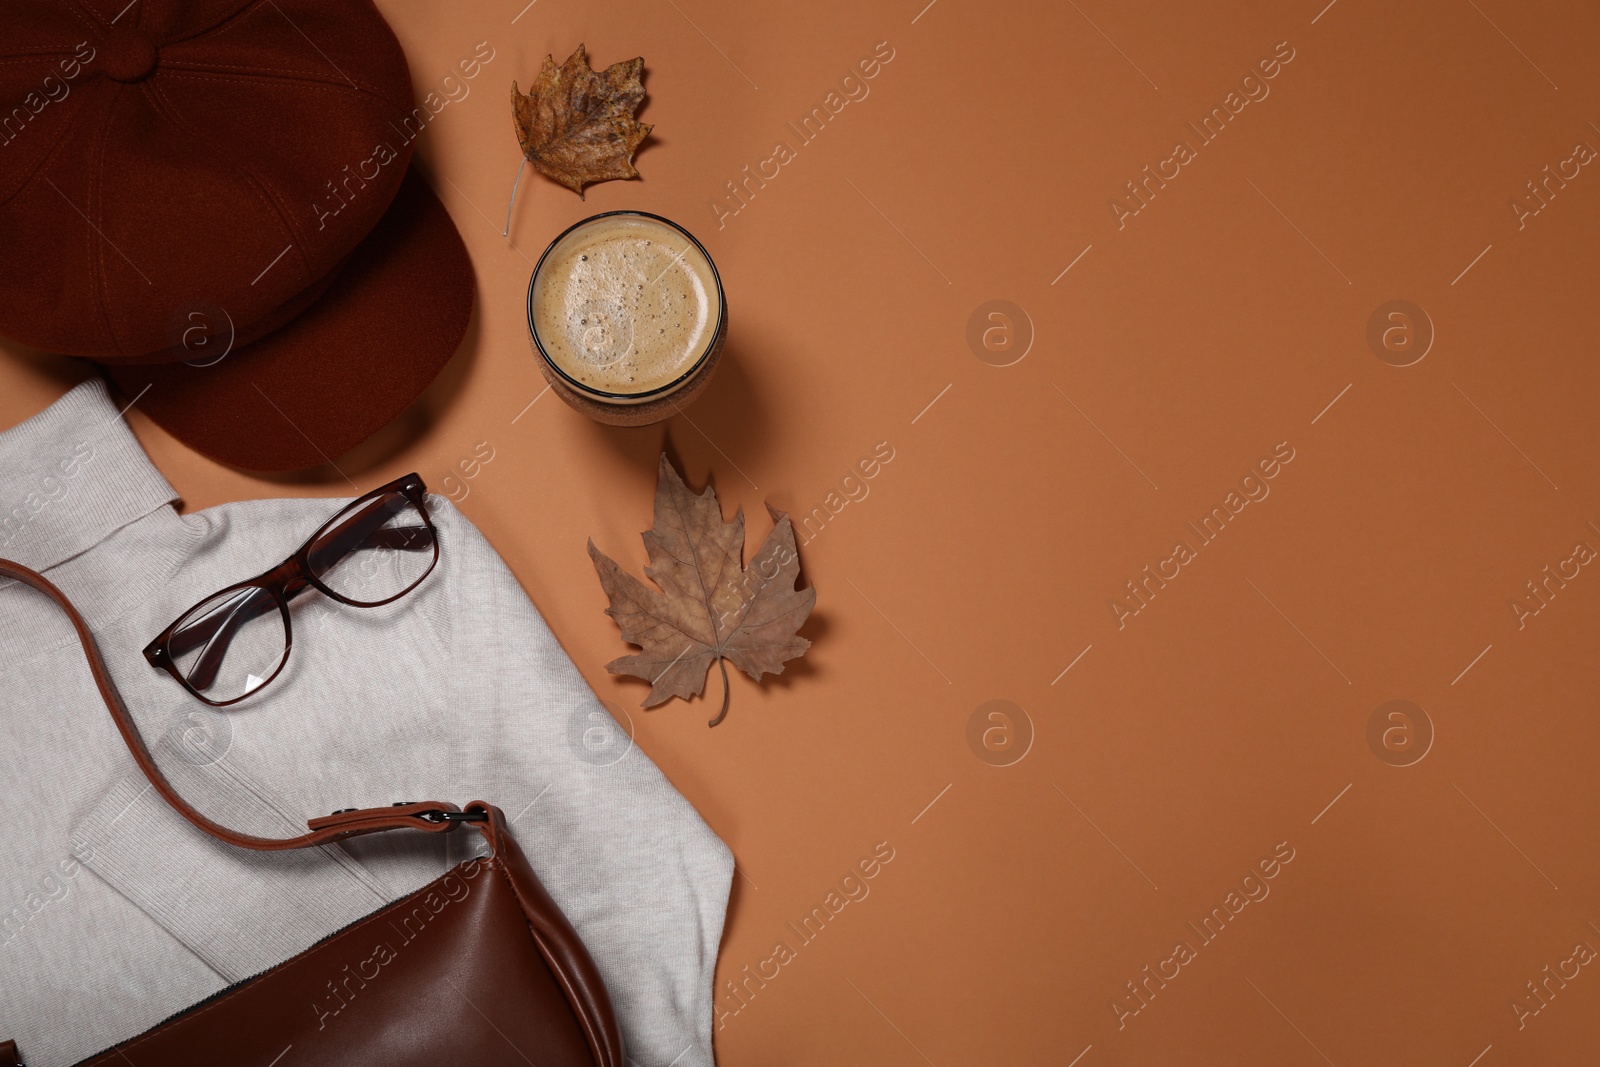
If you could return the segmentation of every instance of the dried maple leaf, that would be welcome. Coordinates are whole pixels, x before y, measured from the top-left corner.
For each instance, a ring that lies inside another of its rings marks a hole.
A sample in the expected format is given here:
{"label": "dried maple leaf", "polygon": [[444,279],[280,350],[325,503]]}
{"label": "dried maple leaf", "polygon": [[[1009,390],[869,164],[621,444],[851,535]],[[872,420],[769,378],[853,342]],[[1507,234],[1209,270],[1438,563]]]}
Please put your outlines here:
{"label": "dried maple leaf", "polygon": [[530,93],[522,94],[514,81],[512,89],[513,117],[524,158],[543,174],[582,195],[585,184],[640,176],[631,161],[634,152],[653,127],[636,121],[634,114],[645,96],[641,80],[643,57],[616,64],[599,74],[591,68],[583,44],[559,67],[548,55]]}
{"label": "dried maple leaf", "polygon": [[654,707],[675,696],[687,699],[702,692],[713,659],[721,667],[725,694],[721,711],[708,725],[715,726],[726,716],[729,701],[726,659],[759,682],[765,673],[782,673],[785,661],[803,654],[811,642],[796,635],[815,605],[815,588],[797,589],[799,566],[792,523],[784,513],[767,506],[776,525],[748,565],[743,567],[744,521],[742,509],[726,524],[712,487],[693,495],[663,453],[660,462],[652,529],[641,534],[651,561],[644,571],[660,588],[655,590],[633,577],[589,542],[588,549],[624,640],[643,649],[607,664],[609,673],[637,677],[652,683],[642,707]]}

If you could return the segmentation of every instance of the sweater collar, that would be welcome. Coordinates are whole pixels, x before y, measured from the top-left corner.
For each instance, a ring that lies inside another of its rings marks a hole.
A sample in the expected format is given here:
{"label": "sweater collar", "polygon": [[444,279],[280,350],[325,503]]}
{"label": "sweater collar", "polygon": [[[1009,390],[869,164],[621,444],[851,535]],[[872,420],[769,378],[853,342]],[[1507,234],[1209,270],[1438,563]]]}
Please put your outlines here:
{"label": "sweater collar", "polygon": [[0,556],[42,571],[71,559],[107,539],[118,530],[177,499],[177,494],[151,463],[111,399],[104,383],[97,379],[80,384],[43,412],[0,435]]}

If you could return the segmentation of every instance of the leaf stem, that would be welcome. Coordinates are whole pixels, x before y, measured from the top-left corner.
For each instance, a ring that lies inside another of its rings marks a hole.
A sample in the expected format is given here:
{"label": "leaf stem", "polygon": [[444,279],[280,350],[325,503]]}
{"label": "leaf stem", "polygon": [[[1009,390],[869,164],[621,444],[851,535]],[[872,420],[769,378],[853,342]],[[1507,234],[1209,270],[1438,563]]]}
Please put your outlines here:
{"label": "leaf stem", "polygon": [[510,225],[515,199],[520,181],[520,177],[528,159],[523,155],[516,175],[507,212],[505,225],[502,236],[508,238]]}
{"label": "leaf stem", "polygon": [[718,663],[721,671],[724,688],[724,699],[721,710],[717,716],[708,722],[708,726],[715,727],[725,718],[729,708],[730,692],[725,659],[719,658]]}

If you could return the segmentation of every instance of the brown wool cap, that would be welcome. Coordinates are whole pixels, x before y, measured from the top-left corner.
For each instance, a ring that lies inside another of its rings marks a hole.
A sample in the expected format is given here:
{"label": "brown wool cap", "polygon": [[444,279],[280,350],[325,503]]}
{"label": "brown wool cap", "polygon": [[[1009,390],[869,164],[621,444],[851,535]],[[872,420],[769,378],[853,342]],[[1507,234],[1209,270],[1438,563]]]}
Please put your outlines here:
{"label": "brown wool cap", "polygon": [[413,142],[430,117],[414,105],[408,68],[397,41],[369,0],[11,0],[0,6],[0,249],[0,332],[37,347],[92,359],[163,428],[208,456],[249,470],[294,470],[337,457],[387,424],[433,381],[465,336],[475,290],[470,261],[448,214],[420,176],[409,173]]}

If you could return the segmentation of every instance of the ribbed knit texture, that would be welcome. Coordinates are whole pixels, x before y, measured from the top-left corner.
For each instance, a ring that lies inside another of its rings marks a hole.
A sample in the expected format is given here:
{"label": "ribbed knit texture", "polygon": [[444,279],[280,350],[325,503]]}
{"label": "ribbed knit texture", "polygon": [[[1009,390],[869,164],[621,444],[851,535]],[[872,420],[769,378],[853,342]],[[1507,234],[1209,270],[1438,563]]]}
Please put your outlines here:
{"label": "ribbed knit texture", "polygon": [[[334,809],[422,799],[485,800],[502,807],[533,867],[593,953],[620,1017],[630,1060],[647,1067],[711,1065],[712,978],[733,872],[730,852],[599,703],[508,569],[475,528],[441,497],[429,502],[441,539],[441,563],[419,589],[383,609],[350,609],[313,593],[295,599],[293,656],[271,686],[231,709],[210,710],[144,661],[140,649],[199,598],[280,562],[342,505],[342,500],[252,500],[179,517],[170,485],[151,466],[98,381],[79,386],[46,412],[0,437],[0,555],[44,571],[88,618],[123,697],[171,782],[207,815],[244,832],[285,837]],[[65,617],[35,591],[5,582],[0,585],[0,795],[11,829],[0,834],[0,1037],[17,1040],[30,1067],[61,1067],[137,1033],[233,981],[255,974],[431,879],[475,849],[476,835],[380,835],[318,850],[262,855],[224,846],[191,828],[146,786],[103,707]]]}

